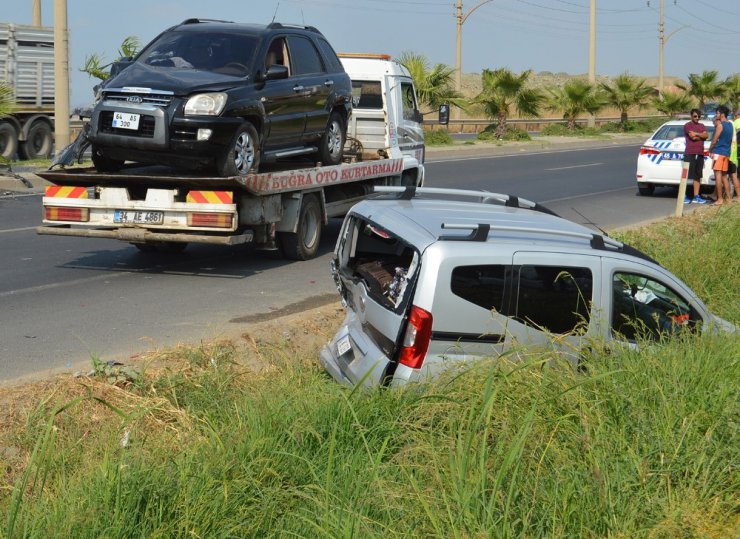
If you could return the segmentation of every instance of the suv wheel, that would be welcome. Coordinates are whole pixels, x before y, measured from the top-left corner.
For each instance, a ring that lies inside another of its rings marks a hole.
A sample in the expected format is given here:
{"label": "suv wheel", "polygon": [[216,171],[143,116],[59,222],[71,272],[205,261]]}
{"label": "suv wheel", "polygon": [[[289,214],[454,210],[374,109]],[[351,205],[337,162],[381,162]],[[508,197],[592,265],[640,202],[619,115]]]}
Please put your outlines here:
{"label": "suv wheel", "polygon": [[256,130],[251,123],[245,122],[237,131],[225,152],[221,156],[216,159],[216,166],[218,175],[226,177],[231,176],[245,176],[258,170],[259,166],[259,139]]}
{"label": "suv wheel", "polygon": [[98,172],[118,172],[122,167],[125,161],[121,160],[112,159],[106,156],[97,148],[93,147],[91,153],[92,161],[95,167]]}
{"label": "suv wheel", "polygon": [[640,195],[643,196],[649,196],[653,195],[655,189],[655,185],[646,183],[644,184],[638,184],[638,190]]}
{"label": "suv wheel", "polygon": [[296,233],[278,232],[278,244],[281,254],[288,259],[297,260],[307,260],[312,258],[317,254],[321,234],[322,220],[320,204],[315,195],[305,195],[302,201]]}
{"label": "suv wheel", "polygon": [[318,160],[325,165],[337,165],[341,163],[343,154],[343,149],[346,138],[346,125],[342,117],[339,112],[333,111],[330,116],[326,129],[321,138],[318,155]]}

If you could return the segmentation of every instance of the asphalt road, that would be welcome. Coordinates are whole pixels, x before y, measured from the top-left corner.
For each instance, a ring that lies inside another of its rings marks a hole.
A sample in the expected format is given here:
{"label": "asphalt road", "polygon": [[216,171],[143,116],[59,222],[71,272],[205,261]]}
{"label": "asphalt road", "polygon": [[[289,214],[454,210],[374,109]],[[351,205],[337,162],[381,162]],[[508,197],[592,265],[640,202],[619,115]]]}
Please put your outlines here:
{"label": "asphalt road", "polygon": [[[319,257],[307,262],[286,262],[274,253],[258,251],[249,246],[229,247],[194,245],[178,256],[142,254],[134,247],[119,241],[36,235],[35,228],[40,222],[40,195],[0,197],[0,382],[31,374],[83,368],[91,357],[122,360],[148,350],[239,334],[247,322],[278,316],[338,300],[327,268],[340,223],[335,219],[324,231]],[[514,194],[543,203],[564,216],[583,223],[591,220],[607,230],[673,214],[676,194],[668,188],[649,198],[637,196],[633,178],[637,147],[612,146],[604,149],[532,153],[513,156],[450,158],[428,161],[427,185],[483,189]]]}

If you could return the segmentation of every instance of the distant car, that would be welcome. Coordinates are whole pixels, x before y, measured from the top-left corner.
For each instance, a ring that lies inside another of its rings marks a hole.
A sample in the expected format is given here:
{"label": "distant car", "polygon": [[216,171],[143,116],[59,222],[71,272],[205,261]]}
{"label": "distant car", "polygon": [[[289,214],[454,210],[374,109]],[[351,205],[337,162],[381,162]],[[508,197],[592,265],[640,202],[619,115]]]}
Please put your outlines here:
{"label": "distant car", "polygon": [[331,271],[348,314],[338,331],[320,353],[320,362],[338,383],[349,386],[397,385],[432,377],[447,368],[488,357],[494,357],[521,346],[542,346],[559,350],[575,367],[580,361],[579,351],[597,339],[620,346],[637,346],[638,337],[659,340],[687,332],[712,331],[737,331],[734,325],[713,315],[690,288],[652,259],[636,249],[560,217],[536,203],[513,196],[481,191],[387,186],[374,189],[387,195],[357,203],[346,216],[335,250]]}
{"label": "distant car", "polygon": [[[640,195],[645,196],[652,195],[656,186],[677,186],[680,181],[682,170],[682,164],[685,148],[685,140],[683,132],[683,127],[688,120],[673,120],[665,123],[641,146],[637,161],[636,179]],[[701,185],[707,189],[714,186],[714,174],[712,170],[712,163],[711,159],[705,159]],[[700,120],[705,126],[709,134],[709,138],[704,144],[706,154],[715,129],[713,122],[708,120]]]}
{"label": "distant car", "polygon": [[[702,117],[707,120],[714,121],[716,114],[716,108],[721,105],[715,102],[711,102],[705,104],[702,109]],[[733,119],[732,108],[728,103],[727,107],[730,112],[728,115],[728,119]]]}

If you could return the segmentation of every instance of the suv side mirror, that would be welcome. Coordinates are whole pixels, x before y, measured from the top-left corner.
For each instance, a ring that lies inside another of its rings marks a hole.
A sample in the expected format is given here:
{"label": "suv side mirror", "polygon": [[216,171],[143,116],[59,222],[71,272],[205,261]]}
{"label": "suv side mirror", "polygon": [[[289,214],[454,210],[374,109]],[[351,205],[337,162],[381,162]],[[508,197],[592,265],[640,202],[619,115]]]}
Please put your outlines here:
{"label": "suv side mirror", "polygon": [[111,65],[110,73],[109,78],[115,77],[117,75],[126,68],[130,66],[133,62],[133,57],[123,57],[118,60]]}
{"label": "suv side mirror", "polygon": [[277,64],[273,64],[268,67],[264,75],[264,80],[271,80],[284,79],[289,77],[288,68],[285,66]]}
{"label": "suv side mirror", "polygon": [[449,125],[449,115],[450,113],[449,108],[449,104],[440,104],[439,111],[439,117],[438,122],[442,125]]}

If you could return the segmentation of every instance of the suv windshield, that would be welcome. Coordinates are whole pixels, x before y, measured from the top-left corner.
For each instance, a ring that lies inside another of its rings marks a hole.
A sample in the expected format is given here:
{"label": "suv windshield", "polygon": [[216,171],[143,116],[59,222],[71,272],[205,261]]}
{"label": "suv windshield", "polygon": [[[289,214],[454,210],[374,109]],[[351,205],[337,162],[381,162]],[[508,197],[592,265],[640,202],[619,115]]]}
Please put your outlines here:
{"label": "suv windshield", "polygon": [[254,36],[223,33],[199,32],[179,32],[175,31],[164,34],[143,51],[137,61],[152,67],[161,68],[194,69],[236,76],[243,76],[248,73],[257,41]]}

